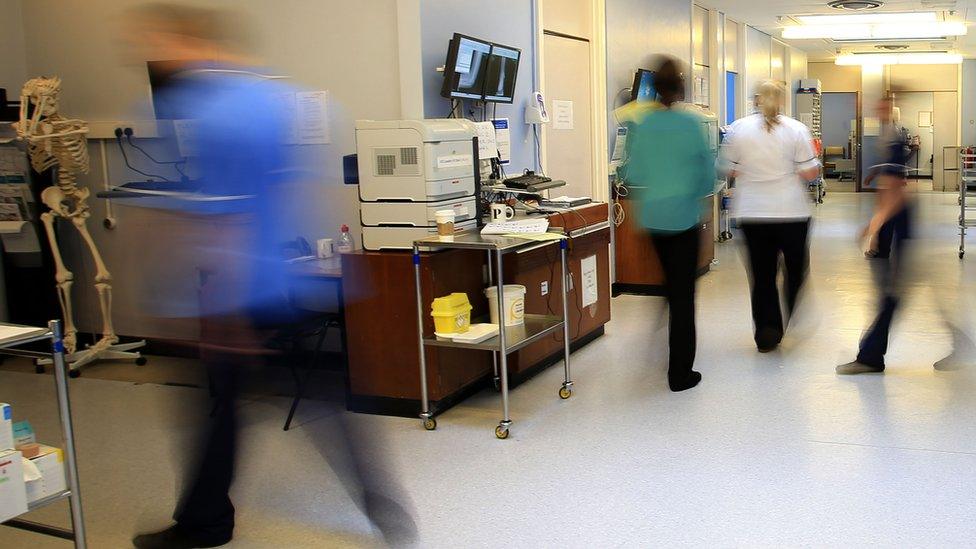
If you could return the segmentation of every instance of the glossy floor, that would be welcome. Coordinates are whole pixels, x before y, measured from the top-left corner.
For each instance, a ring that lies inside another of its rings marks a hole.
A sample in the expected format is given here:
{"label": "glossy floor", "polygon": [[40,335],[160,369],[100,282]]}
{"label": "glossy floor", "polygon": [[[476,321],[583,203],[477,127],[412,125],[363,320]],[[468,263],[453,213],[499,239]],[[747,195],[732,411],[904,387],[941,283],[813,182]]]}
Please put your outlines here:
{"label": "glossy floor", "polygon": [[[418,420],[362,416],[351,418],[384,440],[390,468],[409,497],[421,547],[778,546],[971,546],[976,536],[976,356],[972,370],[934,372],[932,364],[950,351],[949,319],[971,333],[976,264],[957,259],[956,202],[952,195],[920,195],[916,282],[896,325],[885,375],[837,377],[833,366],[851,359],[875,305],[869,273],[853,236],[870,211],[870,196],[831,194],[819,209],[814,230],[810,284],[802,313],[780,350],[760,356],[752,347],[747,278],[740,261],[740,240],[719,246],[719,262],[700,284],[698,366],[705,378],[700,387],[678,395],[668,392],[660,299],[639,297],[618,297],[606,335],[573,356],[576,394],[566,402],[556,396],[562,369],[554,367],[512,392],[513,429],[509,440],[496,440],[491,431],[499,418],[497,394],[481,393],[440,417],[438,430],[424,433]],[[178,410],[195,389],[82,378],[73,382],[85,507],[92,547],[123,547],[133,531],[164,525],[176,498],[188,420]],[[234,497],[238,510],[237,547],[381,546],[327,458],[335,439],[328,432],[335,419],[321,404],[303,406],[299,425],[286,434],[279,429],[288,401],[273,397],[244,401],[243,455]],[[0,394],[42,432],[54,433],[50,377],[0,371]],[[66,543],[0,528],[0,546],[64,547]],[[36,518],[65,523],[63,506],[36,513]]]}

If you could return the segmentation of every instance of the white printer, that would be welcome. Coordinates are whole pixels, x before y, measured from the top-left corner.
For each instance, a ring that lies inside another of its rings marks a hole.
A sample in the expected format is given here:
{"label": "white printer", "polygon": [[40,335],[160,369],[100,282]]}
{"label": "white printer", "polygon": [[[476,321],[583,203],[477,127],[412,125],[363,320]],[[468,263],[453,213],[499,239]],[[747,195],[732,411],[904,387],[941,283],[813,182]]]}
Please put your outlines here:
{"label": "white printer", "polygon": [[356,121],[356,131],[363,247],[368,250],[393,249],[411,249],[414,240],[436,233],[435,211],[452,208],[456,215],[455,225],[459,230],[476,227],[478,216],[478,165],[475,124],[465,119],[436,119],[432,120]]}

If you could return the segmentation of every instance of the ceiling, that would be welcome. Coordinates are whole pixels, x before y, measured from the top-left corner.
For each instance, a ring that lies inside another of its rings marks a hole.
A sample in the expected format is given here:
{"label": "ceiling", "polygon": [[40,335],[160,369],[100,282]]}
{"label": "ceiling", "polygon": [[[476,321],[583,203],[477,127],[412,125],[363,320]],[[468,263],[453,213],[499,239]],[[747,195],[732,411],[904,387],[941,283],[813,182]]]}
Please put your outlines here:
{"label": "ceiling", "polygon": [[[827,0],[696,0],[697,4],[722,12],[735,21],[748,24],[781,39],[781,29],[785,26],[796,23],[789,16],[819,14],[906,12],[936,12],[942,20],[965,21],[973,25],[968,35],[939,41],[907,42],[910,51],[940,51],[953,50],[966,56],[976,58],[976,0],[885,0],[884,6],[878,9],[856,12],[837,10],[827,6]],[[881,52],[876,47],[877,43],[836,43],[830,40],[819,39],[815,40],[791,40],[783,41],[808,52],[810,60],[833,60],[839,52]]]}

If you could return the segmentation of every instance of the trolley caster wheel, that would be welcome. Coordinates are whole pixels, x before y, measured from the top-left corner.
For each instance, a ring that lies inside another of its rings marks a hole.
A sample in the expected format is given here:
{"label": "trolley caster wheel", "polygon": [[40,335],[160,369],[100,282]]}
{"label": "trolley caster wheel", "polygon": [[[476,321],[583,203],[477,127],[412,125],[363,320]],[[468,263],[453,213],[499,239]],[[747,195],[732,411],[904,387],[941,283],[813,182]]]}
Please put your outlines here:
{"label": "trolley caster wheel", "polygon": [[46,371],[44,366],[40,364],[36,364],[35,367],[35,373],[40,374],[44,374]]}
{"label": "trolley caster wheel", "polygon": [[500,380],[497,376],[493,380],[493,385],[494,389],[497,393],[501,391],[501,385]]}
{"label": "trolley caster wheel", "polygon": [[77,369],[72,369],[74,370],[69,370],[68,374],[70,378],[77,378],[81,376],[81,371]]}
{"label": "trolley caster wheel", "polygon": [[958,254],[959,259],[963,259],[964,257],[964,252],[962,251],[961,250]]}
{"label": "trolley caster wheel", "polygon": [[495,430],[495,436],[499,439],[503,440],[508,438],[509,434],[509,429],[501,426],[497,426]]}
{"label": "trolley caster wheel", "polygon": [[135,363],[138,366],[142,366],[146,364],[147,364],[148,360],[145,356],[138,356],[140,357],[136,358]]}
{"label": "trolley caster wheel", "polygon": [[571,388],[567,387],[562,387],[559,391],[559,397],[564,400],[568,399],[572,396],[572,392]]}
{"label": "trolley caster wheel", "polygon": [[423,420],[423,426],[425,430],[432,431],[436,429],[437,425],[436,419],[432,417],[428,417]]}

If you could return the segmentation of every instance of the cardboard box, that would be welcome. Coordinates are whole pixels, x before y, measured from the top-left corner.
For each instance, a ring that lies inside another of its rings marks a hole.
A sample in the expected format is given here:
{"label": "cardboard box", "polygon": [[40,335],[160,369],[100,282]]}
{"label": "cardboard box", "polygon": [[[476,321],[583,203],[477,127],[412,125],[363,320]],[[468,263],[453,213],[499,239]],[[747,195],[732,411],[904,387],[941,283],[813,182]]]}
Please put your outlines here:
{"label": "cardboard box", "polygon": [[15,448],[13,433],[12,410],[10,405],[5,403],[0,403],[0,452],[11,450]]}
{"label": "cardboard box", "polygon": [[38,469],[42,475],[40,479],[34,480],[26,483],[27,502],[33,503],[37,501],[60,493],[67,489],[63,453],[59,448],[42,446],[41,453],[30,460]]}
{"label": "cardboard box", "polygon": [[28,511],[28,506],[21,453],[17,451],[0,452],[0,523],[22,515]]}

